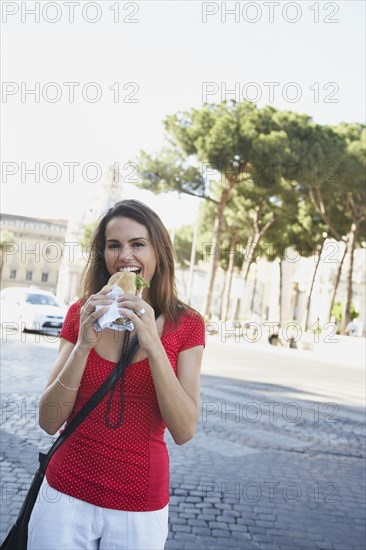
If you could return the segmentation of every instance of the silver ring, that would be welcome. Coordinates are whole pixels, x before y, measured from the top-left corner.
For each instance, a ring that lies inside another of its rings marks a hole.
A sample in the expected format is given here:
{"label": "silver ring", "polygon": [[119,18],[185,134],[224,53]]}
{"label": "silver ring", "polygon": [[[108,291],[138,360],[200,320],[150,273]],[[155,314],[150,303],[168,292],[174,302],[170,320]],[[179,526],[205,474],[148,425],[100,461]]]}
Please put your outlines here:
{"label": "silver ring", "polygon": [[141,316],[145,314],[146,312],[144,308],[140,308],[142,309],[138,311],[135,313],[139,316]]}

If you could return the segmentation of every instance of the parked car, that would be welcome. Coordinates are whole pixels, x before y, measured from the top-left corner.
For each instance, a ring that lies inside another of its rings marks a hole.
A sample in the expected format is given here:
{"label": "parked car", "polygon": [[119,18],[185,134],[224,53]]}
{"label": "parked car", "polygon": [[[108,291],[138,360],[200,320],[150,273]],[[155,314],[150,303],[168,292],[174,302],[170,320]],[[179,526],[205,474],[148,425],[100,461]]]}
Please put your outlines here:
{"label": "parked car", "polygon": [[20,330],[53,333],[60,333],[66,313],[66,307],[61,304],[51,292],[35,288],[10,287],[3,289],[0,293],[0,319],[2,324],[9,323],[13,323],[17,324]]}

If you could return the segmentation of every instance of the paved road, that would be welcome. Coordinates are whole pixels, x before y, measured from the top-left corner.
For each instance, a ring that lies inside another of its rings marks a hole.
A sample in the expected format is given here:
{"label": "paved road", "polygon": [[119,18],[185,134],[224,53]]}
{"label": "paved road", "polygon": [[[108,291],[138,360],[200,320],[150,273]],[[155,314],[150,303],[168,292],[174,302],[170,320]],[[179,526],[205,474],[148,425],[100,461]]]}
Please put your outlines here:
{"label": "paved road", "polygon": [[[351,357],[347,363],[321,361],[303,352],[230,342],[218,343],[210,339],[205,356],[202,379],[201,416],[196,437],[184,446],[176,446],[167,434],[171,463],[170,531],[166,549],[253,549],[285,550],[310,549],[360,550],[365,548],[365,492],[364,371]],[[2,460],[1,539],[15,517],[35,467],[38,450],[47,450],[52,440],[37,427],[37,401],[57,351],[57,343],[46,342],[44,338],[26,334],[22,342],[19,336],[8,337],[3,345],[1,374],[2,382],[2,415],[1,432]]]}

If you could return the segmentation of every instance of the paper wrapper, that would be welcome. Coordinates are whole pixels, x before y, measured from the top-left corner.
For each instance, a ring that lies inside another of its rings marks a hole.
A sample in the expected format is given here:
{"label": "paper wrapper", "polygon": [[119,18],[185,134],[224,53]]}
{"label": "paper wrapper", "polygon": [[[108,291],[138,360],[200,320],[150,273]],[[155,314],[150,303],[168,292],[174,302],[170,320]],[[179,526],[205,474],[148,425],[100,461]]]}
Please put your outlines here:
{"label": "paper wrapper", "polygon": [[[110,292],[106,295],[114,299],[113,303],[109,307],[105,314],[95,321],[94,325],[94,329],[99,332],[105,328],[107,328],[119,331],[123,331],[127,330],[131,331],[134,329],[134,325],[131,321],[126,318],[124,324],[119,324],[114,322],[116,319],[121,317],[118,308],[117,301],[118,297],[124,294],[123,290],[116,284],[113,284]],[[102,307],[105,306],[96,306],[96,311]]]}

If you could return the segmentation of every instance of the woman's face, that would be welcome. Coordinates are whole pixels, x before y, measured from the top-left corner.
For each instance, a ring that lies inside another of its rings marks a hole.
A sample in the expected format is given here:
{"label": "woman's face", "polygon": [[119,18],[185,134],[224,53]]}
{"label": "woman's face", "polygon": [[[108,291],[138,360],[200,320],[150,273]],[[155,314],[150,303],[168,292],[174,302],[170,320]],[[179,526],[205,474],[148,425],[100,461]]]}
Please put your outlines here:
{"label": "woman's face", "polygon": [[156,267],[156,259],[153,247],[146,227],[132,219],[125,217],[119,216],[113,218],[107,223],[105,233],[105,245],[104,256],[107,269],[110,275],[114,274],[118,271],[137,271],[147,281],[151,281],[154,275]]}

